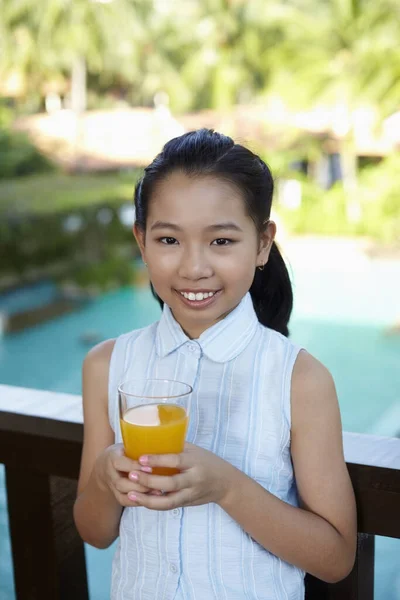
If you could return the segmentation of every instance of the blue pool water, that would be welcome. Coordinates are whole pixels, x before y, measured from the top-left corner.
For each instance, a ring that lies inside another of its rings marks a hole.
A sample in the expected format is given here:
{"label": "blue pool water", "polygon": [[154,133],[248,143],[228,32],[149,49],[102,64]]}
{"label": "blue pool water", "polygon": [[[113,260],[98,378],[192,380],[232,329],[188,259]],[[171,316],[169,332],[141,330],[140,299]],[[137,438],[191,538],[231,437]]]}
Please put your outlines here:
{"label": "blue pool water", "polygon": [[[316,261],[305,262],[303,256],[292,255],[291,259],[296,302],[291,327],[291,336],[327,365],[333,374],[337,385],[344,430],[385,435],[400,435],[400,336],[389,335],[386,330],[400,315],[400,263],[392,261],[333,262],[321,272]],[[80,376],[82,360],[88,349],[80,338],[85,333],[95,334],[101,340],[147,324],[158,318],[159,308],[147,289],[134,290],[124,289],[103,296],[89,303],[76,312],[22,332],[0,339],[0,383],[80,394]],[[376,564],[376,600],[400,600],[400,541],[377,537]],[[0,472],[0,600],[14,600],[9,542],[6,516],[3,472]],[[112,549],[103,551],[87,548],[89,579],[92,600],[105,600],[109,598],[108,587]],[[392,415],[399,415],[397,422]]]}
{"label": "blue pool water", "polygon": [[0,312],[5,312],[10,315],[39,307],[50,303],[57,298],[57,290],[54,284],[50,281],[46,281],[32,286],[27,286],[20,289],[14,290],[0,295]]}

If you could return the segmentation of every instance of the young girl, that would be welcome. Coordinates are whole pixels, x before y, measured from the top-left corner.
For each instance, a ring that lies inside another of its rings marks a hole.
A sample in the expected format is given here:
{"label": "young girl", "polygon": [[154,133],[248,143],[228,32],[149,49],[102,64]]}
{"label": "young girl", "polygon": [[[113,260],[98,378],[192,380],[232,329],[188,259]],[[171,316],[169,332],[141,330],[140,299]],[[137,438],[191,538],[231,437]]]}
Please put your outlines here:
{"label": "young girl", "polygon": [[[356,514],[354,497],[343,454],[340,413],[332,377],[321,363],[286,338],[293,299],[288,272],[274,240],[276,225],[269,220],[274,182],[265,163],[248,149],[213,131],[198,130],[169,141],[145,172],[135,191],[136,220],[134,232],[154,290],[164,308],[159,322],[102,343],[90,351],[83,365],[84,445],[78,494],[73,515],[83,540],[101,549],[109,546],[119,535],[119,545],[114,559],[111,597],[116,600],[299,600],[304,598],[304,575],[306,571],[327,582],[338,582],[350,572],[356,556]],[[117,387],[122,381],[138,378],[174,379],[193,386],[187,443],[181,455],[142,456],[137,463],[124,456],[119,423]],[[154,475],[152,467],[177,467],[181,473],[171,476]]]}

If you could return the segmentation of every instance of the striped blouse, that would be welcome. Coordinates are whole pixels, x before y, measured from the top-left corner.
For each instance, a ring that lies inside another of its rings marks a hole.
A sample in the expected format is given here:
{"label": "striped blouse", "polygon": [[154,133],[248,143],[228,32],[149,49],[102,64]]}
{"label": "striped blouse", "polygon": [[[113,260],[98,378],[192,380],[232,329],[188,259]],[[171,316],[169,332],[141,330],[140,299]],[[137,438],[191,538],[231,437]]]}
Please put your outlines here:
{"label": "striped blouse", "polygon": [[[117,442],[122,442],[118,414],[117,386],[120,382],[133,378],[163,378],[183,381],[193,386],[187,440],[215,453],[241,470],[283,501],[299,506],[290,453],[290,394],[292,369],[300,349],[283,336],[261,325],[258,321],[248,293],[236,308],[224,319],[207,330],[197,340],[190,340],[175,320],[169,307],[165,305],[160,321],[117,338],[110,364],[109,385],[109,417]],[[119,600],[304,600],[304,572],[275,556],[256,542],[226,513],[215,503],[200,506],[181,508],[163,512],[153,511],[143,507],[125,508],[121,517],[119,541],[113,563],[111,599]]]}

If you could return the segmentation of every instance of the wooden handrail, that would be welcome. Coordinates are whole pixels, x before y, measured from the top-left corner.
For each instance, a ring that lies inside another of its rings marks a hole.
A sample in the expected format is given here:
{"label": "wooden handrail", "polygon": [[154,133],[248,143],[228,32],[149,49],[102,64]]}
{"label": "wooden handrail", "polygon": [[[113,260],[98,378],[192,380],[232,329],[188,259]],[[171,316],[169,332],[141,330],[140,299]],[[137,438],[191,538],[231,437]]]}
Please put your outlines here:
{"label": "wooden handrail", "polygon": [[[84,546],[76,531],[72,517],[72,508],[76,492],[76,482],[79,472],[83,433],[82,424],[0,411],[0,462],[5,464],[9,516],[17,600],[41,600],[46,597],[55,600],[88,600],[88,593]],[[374,535],[380,535],[400,538],[400,439],[345,433],[344,438],[346,461],[356,496],[358,516],[358,549],[356,563],[352,572],[346,579],[336,584],[327,584],[309,575],[306,576],[306,600],[372,600],[374,579]]]}

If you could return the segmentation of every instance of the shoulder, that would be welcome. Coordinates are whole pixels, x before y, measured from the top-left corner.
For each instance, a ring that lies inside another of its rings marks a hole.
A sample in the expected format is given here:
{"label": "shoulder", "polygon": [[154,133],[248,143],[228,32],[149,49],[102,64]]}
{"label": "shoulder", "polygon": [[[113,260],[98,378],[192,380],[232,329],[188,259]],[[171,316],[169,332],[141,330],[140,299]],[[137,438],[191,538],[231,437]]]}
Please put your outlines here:
{"label": "shoulder", "polygon": [[332,376],[328,369],[318,360],[305,350],[301,350],[298,355],[293,368],[292,383],[293,391],[298,395],[303,395],[304,392],[308,393],[313,391],[321,391],[321,389],[330,388],[334,385]]}
{"label": "shoulder", "polygon": [[125,347],[134,342],[143,335],[150,333],[151,335],[158,323],[154,323],[146,327],[131,331],[123,334],[116,338],[106,340],[96,345],[90,349],[85,358],[83,364],[84,370],[95,371],[102,370],[105,366],[109,366],[113,352],[116,347]]}
{"label": "shoulder", "polygon": [[109,339],[98,344],[89,350],[84,360],[83,365],[83,369],[88,371],[92,371],[96,372],[103,369],[107,365],[109,364],[111,357],[116,341],[116,339]]}
{"label": "shoulder", "polygon": [[328,369],[318,360],[303,349],[298,354],[294,366],[292,374],[291,397],[292,425],[292,431],[294,433],[309,426],[311,419],[316,426],[319,420],[333,419],[337,422],[340,417],[337,396],[334,381],[332,376]]}
{"label": "shoulder", "polygon": [[118,361],[123,356],[127,349],[144,337],[154,338],[158,325],[158,321],[144,328],[134,330],[121,335],[116,338],[106,340],[94,346],[87,354],[83,362],[83,377],[85,382],[85,375],[90,378],[95,377],[98,384],[102,384],[107,386],[109,370],[113,354],[115,349]]}
{"label": "shoulder", "polygon": [[95,345],[87,354],[83,362],[82,373],[82,380],[83,402],[86,404],[97,397],[97,401],[101,398],[106,406],[107,402],[109,369],[112,354],[116,340],[110,339]]}
{"label": "shoulder", "polygon": [[103,366],[110,362],[114,349],[126,347],[130,345],[145,336],[154,336],[158,325],[158,321],[148,326],[125,333],[115,338],[103,341],[92,348],[87,354],[84,360],[84,364],[94,368]]}
{"label": "shoulder", "polygon": [[83,362],[82,377],[82,392],[84,427],[84,436],[81,466],[78,488],[79,492],[86,486],[95,461],[99,453],[114,442],[114,434],[110,426],[108,418],[108,393],[107,395],[109,364],[115,343],[115,339],[109,339],[95,346],[88,352]]}

